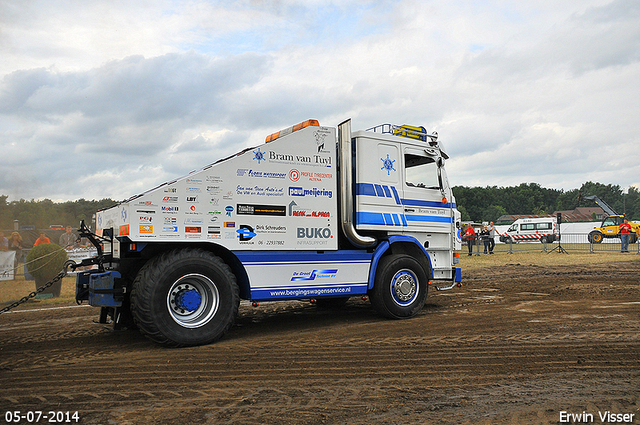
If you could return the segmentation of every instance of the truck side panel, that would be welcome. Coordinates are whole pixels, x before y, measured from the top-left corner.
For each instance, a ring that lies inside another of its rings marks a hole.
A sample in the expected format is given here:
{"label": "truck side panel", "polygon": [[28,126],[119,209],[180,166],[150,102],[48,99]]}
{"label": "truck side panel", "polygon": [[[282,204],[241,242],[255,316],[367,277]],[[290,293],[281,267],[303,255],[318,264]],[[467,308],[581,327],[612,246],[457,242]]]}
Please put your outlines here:
{"label": "truck side panel", "polygon": [[369,271],[373,254],[362,251],[347,251],[317,252],[292,251],[276,252],[239,251],[234,253],[242,263],[248,275],[250,283],[252,300],[273,300],[343,296],[348,297],[367,293]]}
{"label": "truck side panel", "polygon": [[338,244],[337,231],[337,188],[335,138],[335,128],[314,126],[308,127],[199,170],[173,182],[169,182],[110,209],[97,213],[97,225],[98,229],[113,227],[117,236],[127,236],[132,242],[172,242],[177,241],[212,242],[233,250],[335,250]]}

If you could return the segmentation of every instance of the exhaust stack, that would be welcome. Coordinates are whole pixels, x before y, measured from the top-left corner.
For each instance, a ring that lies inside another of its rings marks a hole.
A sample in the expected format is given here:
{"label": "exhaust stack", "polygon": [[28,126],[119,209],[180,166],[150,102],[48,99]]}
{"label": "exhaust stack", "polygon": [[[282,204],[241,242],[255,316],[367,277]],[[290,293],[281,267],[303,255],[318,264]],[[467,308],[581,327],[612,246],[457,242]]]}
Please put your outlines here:
{"label": "exhaust stack", "polygon": [[338,126],[338,143],[340,159],[340,170],[339,174],[341,187],[340,194],[340,205],[341,223],[342,229],[348,240],[357,247],[362,248],[366,248],[375,245],[377,241],[372,237],[359,235],[355,228],[353,218],[354,205],[353,186],[352,172],[353,168],[352,159],[351,130],[351,119],[345,121]]}

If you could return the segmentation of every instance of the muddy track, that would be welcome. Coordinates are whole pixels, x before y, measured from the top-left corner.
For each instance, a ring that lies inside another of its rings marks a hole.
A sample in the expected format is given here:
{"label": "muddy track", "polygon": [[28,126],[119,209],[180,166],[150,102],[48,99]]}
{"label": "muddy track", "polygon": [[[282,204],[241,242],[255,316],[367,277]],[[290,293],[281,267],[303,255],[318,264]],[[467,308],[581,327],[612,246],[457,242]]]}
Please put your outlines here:
{"label": "muddy track", "polygon": [[[160,348],[133,330],[113,332],[108,326],[96,324],[97,309],[83,307],[13,313],[0,316],[0,411],[78,411],[83,424],[267,424],[413,424],[417,423],[460,424],[559,423],[559,411],[591,412],[599,423],[597,411],[635,414],[635,424],[640,416],[640,261],[635,261],[618,268],[599,266],[543,269],[528,265],[510,265],[465,275],[467,286],[450,292],[430,293],[425,307],[418,317],[401,321],[386,320],[373,313],[367,300],[353,299],[340,311],[326,311],[304,302],[264,304],[255,309],[243,302],[236,325],[224,339],[210,346],[176,349]],[[32,309],[37,306],[28,304],[18,310]]]}

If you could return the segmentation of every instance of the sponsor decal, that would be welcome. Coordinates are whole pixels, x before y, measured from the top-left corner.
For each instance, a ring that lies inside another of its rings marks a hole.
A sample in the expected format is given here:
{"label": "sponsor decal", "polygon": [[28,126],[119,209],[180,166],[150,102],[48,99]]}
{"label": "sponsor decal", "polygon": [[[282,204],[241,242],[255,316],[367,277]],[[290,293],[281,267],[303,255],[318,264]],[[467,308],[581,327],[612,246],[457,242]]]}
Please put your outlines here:
{"label": "sponsor decal", "polygon": [[391,171],[397,171],[394,167],[395,160],[391,160],[389,156],[389,154],[388,153],[386,158],[380,158],[383,163],[381,170],[383,170],[387,171],[388,175],[390,175]]}
{"label": "sponsor decal", "polygon": [[293,164],[301,164],[317,166],[324,166],[331,167],[331,156],[327,155],[322,155],[318,154],[310,156],[288,154],[271,151],[269,151],[267,157],[270,162],[277,162]]}
{"label": "sponsor decal", "polygon": [[219,198],[210,198],[209,203],[210,201],[210,204],[214,206],[218,206],[219,202]]}
{"label": "sponsor decal", "polygon": [[201,193],[201,189],[196,187],[187,187],[186,190],[187,193]]}
{"label": "sponsor decal", "polygon": [[330,228],[326,227],[322,228],[297,228],[297,239],[328,239],[333,238],[333,236]]}
{"label": "sponsor decal", "polygon": [[226,215],[230,217],[231,217],[231,215],[234,210],[233,206],[227,206],[225,207]]}
{"label": "sponsor decal", "polygon": [[277,179],[285,179],[286,173],[271,172],[261,171],[250,169],[237,169],[237,176],[240,177],[260,178]]}
{"label": "sponsor decal", "polygon": [[259,165],[261,161],[265,160],[264,153],[263,151],[262,153],[259,147],[257,151],[253,151],[254,155],[254,156],[253,160],[257,160]]}
{"label": "sponsor decal", "polygon": [[192,225],[203,224],[203,220],[201,219],[196,219],[186,218],[184,222],[185,225]]}
{"label": "sponsor decal", "polygon": [[164,189],[164,193],[177,193],[177,188],[176,188],[169,187]]}
{"label": "sponsor decal", "polygon": [[167,203],[174,203],[178,202],[178,196],[164,196],[162,200],[162,202]]}
{"label": "sponsor decal", "polygon": [[195,234],[196,233],[201,233],[202,229],[200,226],[185,226],[185,233]]}
{"label": "sponsor decal", "polygon": [[287,227],[282,225],[256,225],[255,228],[255,233],[260,234],[266,233],[270,234],[279,233],[286,233],[287,229]]}
{"label": "sponsor decal", "polygon": [[209,175],[207,176],[206,177],[206,181],[210,183],[222,183],[223,181],[223,179],[219,176],[215,176]]}
{"label": "sponsor decal", "polygon": [[178,226],[163,226],[162,228],[162,232],[165,233],[177,233],[178,231]]}
{"label": "sponsor decal", "polygon": [[260,186],[247,187],[239,185],[236,188],[236,194],[244,196],[256,196],[275,197],[279,197],[284,195],[284,188],[277,188],[268,186],[264,187]]}
{"label": "sponsor decal", "polygon": [[163,213],[173,214],[178,213],[179,209],[179,207],[177,206],[162,206],[161,209]]}
{"label": "sponsor decal", "polygon": [[233,198],[233,193],[232,191],[228,191],[224,196],[223,194],[223,199],[230,200],[234,199]]}
{"label": "sponsor decal", "polygon": [[154,214],[157,212],[154,210],[138,210],[135,212],[139,213],[144,214]]}
{"label": "sponsor decal", "polygon": [[235,222],[224,222],[223,225],[223,227],[228,228],[234,228],[236,227]]}
{"label": "sponsor decal", "polygon": [[152,234],[153,232],[153,225],[149,224],[143,224],[139,225],[139,233],[142,234]]}
{"label": "sponsor decal", "polygon": [[306,197],[308,196],[313,197],[328,197],[330,200],[334,194],[331,190],[314,188],[307,189],[300,187],[289,187],[289,196]]}
{"label": "sponsor decal", "polygon": [[240,225],[238,230],[236,230],[237,235],[238,233],[238,238],[240,242],[244,242],[251,241],[256,235],[253,228],[251,226],[247,225]]}
{"label": "sponsor decal", "polygon": [[125,222],[127,221],[128,213],[127,215],[127,210],[123,207],[120,214],[121,216],[122,221]]}
{"label": "sponsor decal", "polygon": [[188,178],[187,177],[186,182],[189,185],[199,185],[203,183],[202,179]]}
{"label": "sponsor decal", "polygon": [[326,137],[331,133],[325,129],[317,129],[319,130],[314,131],[313,135],[314,135],[316,141],[317,151],[318,153],[323,152],[330,152],[327,150],[325,150],[325,141]]}
{"label": "sponsor decal", "polygon": [[296,217],[313,217],[328,218],[330,217],[330,213],[326,211],[318,211],[298,210],[293,210],[291,216]]}
{"label": "sponsor decal", "polygon": [[151,223],[152,221],[152,217],[150,216],[139,216],[139,222],[142,223]]}
{"label": "sponsor decal", "polygon": [[290,201],[288,208],[288,215],[292,217],[299,217],[322,218],[330,218],[332,214],[328,211],[317,211],[299,207],[295,201]]}
{"label": "sponsor decal", "polygon": [[325,179],[332,179],[334,174],[328,173],[312,172],[304,171],[300,173],[301,177],[305,178],[309,181],[321,182]]}
{"label": "sponsor decal", "polygon": [[310,272],[294,272],[291,281],[312,281],[316,279],[335,278],[339,269],[328,269],[326,270],[314,270]]}
{"label": "sponsor decal", "polygon": [[274,216],[286,216],[286,207],[284,206],[265,205],[243,204],[237,204],[237,209],[236,213],[239,215],[251,215]]}
{"label": "sponsor decal", "polygon": [[217,194],[221,193],[222,189],[222,187],[220,186],[207,186],[206,189],[207,192],[211,194]]}
{"label": "sponsor decal", "polygon": [[300,174],[299,170],[295,169],[291,169],[289,172],[289,179],[294,182],[297,182],[300,178]]}
{"label": "sponsor decal", "polygon": [[187,202],[192,203],[198,203],[198,196],[187,196],[186,199]]}
{"label": "sponsor decal", "polygon": [[147,207],[152,206],[158,206],[154,204],[153,203],[153,202],[149,200],[145,200],[147,201],[139,201],[134,205],[139,206],[143,206]]}

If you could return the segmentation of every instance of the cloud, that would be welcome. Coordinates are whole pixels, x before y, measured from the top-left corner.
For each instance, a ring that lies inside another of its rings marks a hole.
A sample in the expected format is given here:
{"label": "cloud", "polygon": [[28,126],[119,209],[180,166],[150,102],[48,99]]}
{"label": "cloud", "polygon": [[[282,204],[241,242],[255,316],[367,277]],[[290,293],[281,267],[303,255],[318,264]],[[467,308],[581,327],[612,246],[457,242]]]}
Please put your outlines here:
{"label": "cloud", "polygon": [[509,185],[532,181],[551,187],[571,189],[588,180],[627,186],[638,181],[637,127],[640,61],[640,6],[633,0],[543,1],[531,3],[478,2],[368,1],[273,0],[228,2],[192,1],[57,3],[35,0],[0,3],[0,55],[0,133],[7,170],[0,178],[0,193],[14,198],[124,198],[263,141],[266,135],[312,117],[330,126],[352,117],[355,131],[383,123],[422,125],[438,131],[449,152],[448,173],[453,185]]}
{"label": "cloud", "polygon": [[[192,141],[208,141],[211,136],[225,138],[211,129],[235,128],[231,123],[235,121],[226,111],[235,101],[235,93],[255,84],[269,67],[270,57],[250,53],[224,58],[213,58],[192,51],[179,54],[169,54],[153,58],[137,56],[109,62],[100,67],[80,72],[60,72],[53,69],[39,69],[16,71],[4,77],[0,85],[0,112],[4,121],[18,120],[23,124],[16,127],[2,126],[2,140],[12,140],[13,149],[4,155],[14,172],[11,181],[0,181],[1,190],[28,186],[28,182],[19,182],[21,174],[39,181],[46,187],[49,173],[54,170],[71,180],[74,174],[117,169],[124,171],[136,161],[160,165],[177,152],[176,146],[190,147],[189,151],[201,151],[204,146]],[[33,161],[41,165],[25,174],[26,169],[33,165]],[[60,188],[51,188],[49,193],[56,193]],[[32,153],[28,158],[24,154],[25,149]]]}

